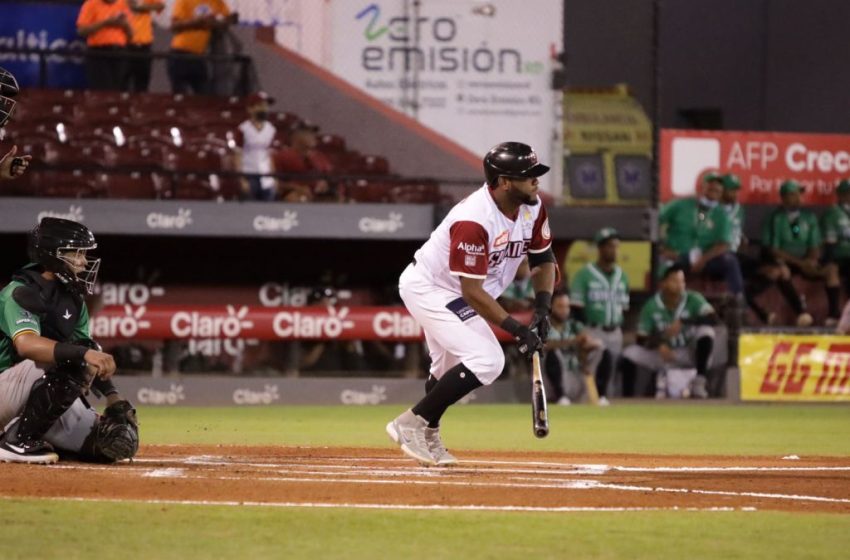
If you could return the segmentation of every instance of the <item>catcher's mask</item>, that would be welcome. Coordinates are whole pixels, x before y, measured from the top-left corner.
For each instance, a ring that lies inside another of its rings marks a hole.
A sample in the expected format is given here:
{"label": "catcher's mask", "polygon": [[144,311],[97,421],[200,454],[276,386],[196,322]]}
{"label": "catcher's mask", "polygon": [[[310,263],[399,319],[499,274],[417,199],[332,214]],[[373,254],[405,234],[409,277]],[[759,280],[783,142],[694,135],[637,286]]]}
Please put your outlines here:
{"label": "catcher's mask", "polygon": [[52,272],[73,292],[79,295],[92,294],[101,260],[88,254],[98,247],[93,234],[86,226],[78,222],[58,218],[46,217],[29,233],[29,254],[30,260],[42,266],[48,271]]}

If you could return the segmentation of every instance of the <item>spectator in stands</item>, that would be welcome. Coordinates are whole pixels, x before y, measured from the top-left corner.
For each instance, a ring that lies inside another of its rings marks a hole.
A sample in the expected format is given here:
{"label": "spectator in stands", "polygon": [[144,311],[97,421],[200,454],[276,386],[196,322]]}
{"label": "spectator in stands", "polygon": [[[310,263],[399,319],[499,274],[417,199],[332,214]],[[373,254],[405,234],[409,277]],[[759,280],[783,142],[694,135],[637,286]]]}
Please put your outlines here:
{"label": "spectator in stands", "polygon": [[224,0],[175,0],[172,11],[172,32],[171,53],[175,55],[168,59],[168,73],[173,93],[189,93],[204,94],[209,92],[209,73],[206,56],[212,30],[225,28],[236,22],[238,18],[237,14],[231,13]]}
{"label": "spectator in stands", "polygon": [[570,297],[564,292],[558,292],[553,296],[550,314],[551,326],[548,339],[545,344],[546,353],[544,360],[545,373],[553,388],[552,401],[563,406],[570,405],[571,401],[564,389],[564,376],[571,373],[581,375],[592,375],[595,369],[597,376],[595,381],[599,397],[599,405],[605,406],[609,404],[605,393],[608,383],[609,370],[600,371],[598,367],[602,354],[602,341],[592,337],[583,324],[570,316]]}
{"label": "spectator in stands", "polygon": [[624,383],[624,394],[633,395],[638,366],[654,371],[657,377],[656,387],[666,394],[666,370],[670,368],[696,368],[696,375],[690,385],[690,395],[694,398],[708,398],[707,375],[713,351],[715,334],[712,326],[718,321],[714,309],[701,294],[686,289],[684,270],[680,265],[672,265],[663,272],[659,291],[645,303],[640,314],[637,332],[637,343],[626,348],[621,361]]}
{"label": "spectator in stands", "polygon": [[773,261],[788,269],[789,273],[798,274],[810,280],[825,282],[829,309],[826,325],[834,328],[838,321],[839,311],[840,281],[838,275],[838,268],[834,262],[821,265],[820,254],[822,239],[817,219],[814,214],[801,208],[801,194],[803,189],[795,180],[787,180],[780,187],[780,196],[783,204],[771,213],[763,223],[762,242],[766,250],[765,258],[769,262]]}
{"label": "spectator in stands", "polygon": [[501,305],[510,313],[526,311],[531,310],[534,304],[535,295],[531,281],[531,271],[528,264],[527,258],[524,258],[517,271],[514,279],[499,298]]}
{"label": "spectator in stands", "polygon": [[[730,247],[730,251],[737,259],[745,281],[745,297],[748,305],[761,322],[770,325],[776,324],[777,313],[767,311],[756,301],[756,296],[767,288],[769,283],[780,283],[780,290],[784,293],[790,288],[792,292],[792,297],[799,300],[788,279],[783,280],[781,268],[775,263],[762,262],[757,258],[746,252],[748,241],[743,232],[745,213],[744,207],[738,202],[738,194],[741,186],[739,177],[732,173],[721,176],[723,188],[721,203],[729,218],[732,230]],[[804,314],[808,319],[811,323],[811,315]],[[803,317],[801,321],[805,322],[807,318]]]}
{"label": "spectator in stands", "polygon": [[125,55],[127,47],[134,35],[130,22],[131,15],[126,0],[84,0],[76,23],[78,35],[86,39],[87,48],[86,59],[86,70],[89,88],[96,90],[120,90],[125,88],[126,82],[127,61]]}
{"label": "spectator in stands", "polygon": [[845,295],[850,297],[850,179],[844,179],[837,184],[836,191],[837,200],[835,205],[831,206],[821,218],[821,226],[824,239],[824,262],[834,264],[838,269],[838,273],[844,282]]}
{"label": "spectator in stands", "polygon": [[[322,153],[316,149],[318,142],[318,126],[304,120],[298,120],[291,126],[290,133],[289,146],[283,148],[274,155],[275,167],[279,173],[294,174],[317,175],[330,173],[332,169],[329,159]],[[306,177],[302,178],[289,178],[283,179],[281,187],[281,199],[290,202],[307,202],[312,200],[339,201],[339,192],[326,178]]]}
{"label": "spectator in stands", "polygon": [[133,30],[132,39],[128,47],[129,54],[136,56],[129,56],[127,64],[127,90],[131,92],[148,92],[151,73],[152,60],[150,56],[153,38],[152,12],[161,13],[166,6],[161,0],[128,0],[130,9],[130,24]]}
{"label": "spectator in stands", "polygon": [[712,171],[704,175],[701,181],[700,197],[674,200],[664,206],[659,214],[659,224],[662,229],[664,240],[662,255],[666,265],[678,263],[686,273],[705,274],[713,278],[724,278],[729,291],[737,302],[742,300],[744,290],[742,273],[738,261],[730,251],[733,241],[732,225],[726,212],[719,204],[723,189],[721,175]]}
{"label": "spectator in stands", "polygon": [[[629,307],[630,299],[628,277],[617,263],[620,241],[618,231],[613,228],[607,227],[599,230],[594,237],[598,253],[596,262],[587,264],[576,273],[570,286],[571,302],[574,317],[589,326],[587,333],[592,337],[603,342],[603,350],[597,370],[597,379],[611,379],[622,350],[623,333],[621,329],[624,319],[624,313]],[[605,390],[601,389],[599,395],[605,395]]]}
{"label": "spectator in stands", "polygon": [[[5,126],[11,119],[16,102],[13,98],[20,92],[15,76],[0,66],[0,141],[4,139]],[[29,165],[31,159],[30,155],[17,156],[17,146],[13,145],[11,149],[0,158],[0,180],[13,179],[23,174]]]}
{"label": "spectator in stands", "polygon": [[274,163],[271,157],[271,146],[276,134],[276,128],[268,121],[269,106],[276,101],[266,93],[261,91],[248,96],[246,104],[249,116],[247,120],[241,123],[237,129],[236,140],[239,149],[236,153],[236,168],[243,173],[252,175],[242,178],[243,190],[252,200],[271,201],[275,199],[277,191],[277,182],[275,178],[269,175],[275,172]]}

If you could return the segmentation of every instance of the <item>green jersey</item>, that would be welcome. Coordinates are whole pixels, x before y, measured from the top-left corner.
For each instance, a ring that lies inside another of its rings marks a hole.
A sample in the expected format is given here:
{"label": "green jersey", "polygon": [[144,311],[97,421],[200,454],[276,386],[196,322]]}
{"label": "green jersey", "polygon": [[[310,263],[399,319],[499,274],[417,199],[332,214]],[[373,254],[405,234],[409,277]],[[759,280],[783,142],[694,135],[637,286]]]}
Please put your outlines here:
{"label": "green jersey", "polygon": [[[16,337],[26,332],[31,332],[41,336],[41,320],[38,315],[24,309],[13,299],[12,294],[15,289],[23,285],[20,281],[11,281],[0,293],[0,372],[9,368],[22,360],[15,350],[13,342]],[[89,338],[89,316],[85,304],[83,304],[72,335],[71,340]]]}
{"label": "green jersey", "polygon": [[730,252],[737,252],[742,242],[743,232],[744,212],[743,207],[738,203],[723,206],[729,219],[731,231],[730,238]]}
{"label": "green jersey", "polygon": [[762,232],[762,244],[767,247],[778,249],[788,253],[797,258],[804,258],[811,248],[819,248],[822,243],[821,233],[815,215],[809,211],[801,210],[791,215],[782,208],[777,208],[764,222]]}
{"label": "green jersey", "polygon": [[702,208],[696,198],[673,200],[663,207],[659,215],[659,223],[664,229],[665,233],[666,245],[680,254],[685,254],[695,247],[705,252],[718,243],[732,244],[732,229],[728,214],[719,203],[711,208]]}
{"label": "green jersey", "polygon": [[678,335],[671,338],[665,338],[664,342],[672,348],[686,347],[692,340],[694,333],[693,326],[687,324],[688,320],[693,320],[699,317],[714,313],[714,309],[701,294],[693,291],[686,291],[683,298],[674,309],[670,309],[665,306],[659,292],[645,303],[640,314],[637,332],[638,336],[646,336],[659,335],[678,319],[684,323]]}
{"label": "green jersey", "polygon": [[584,308],[584,319],[591,326],[609,327],[622,325],[624,310],[628,310],[629,304],[629,297],[628,278],[620,266],[616,264],[610,274],[604,272],[594,263],[588,263],[577,272],[570,286],[570,300],[573,305]]}
{"label": "green jersey", "polygon": [[[550,328],[548,340],[557,341],[561,341],[570,340],[574,338],[585,330],[585,326],[582,322],[570,318],[558,328],[554,323]],[[559,349],[558,351],[562,357],[566,368],[570,371],[578,371],[579,366],[577,353],[572,349]]]}
{"label": "green jersey", "polygon": [[832,251],[832,255],[837,259],[850,259],[850,208],[840,205],[832,205],[821,218],[821,227],[825,244],[835,244]]}

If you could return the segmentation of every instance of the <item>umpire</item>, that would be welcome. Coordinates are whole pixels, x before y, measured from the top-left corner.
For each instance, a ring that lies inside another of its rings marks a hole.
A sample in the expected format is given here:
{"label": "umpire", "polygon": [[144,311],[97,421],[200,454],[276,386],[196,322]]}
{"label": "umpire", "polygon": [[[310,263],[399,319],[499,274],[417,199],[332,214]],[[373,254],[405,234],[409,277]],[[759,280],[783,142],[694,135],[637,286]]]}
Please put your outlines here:
{"label": "umpire", "polygon": [[[607,227],[598,231],[593,238],[598,250],[597,262],[587,264],[578,271],[570,286],[570,295],[573,317],[588,326],[587,335],[601,341],[604,349],[597,369],[597,378],[611,380],[615,365],[622,351],[623,342],[622,327],[625,312],[629,307],[629,289],[627,275],[617,263],[620,238],[616,229]],[[606,391],[599,391],[603,396]]]}

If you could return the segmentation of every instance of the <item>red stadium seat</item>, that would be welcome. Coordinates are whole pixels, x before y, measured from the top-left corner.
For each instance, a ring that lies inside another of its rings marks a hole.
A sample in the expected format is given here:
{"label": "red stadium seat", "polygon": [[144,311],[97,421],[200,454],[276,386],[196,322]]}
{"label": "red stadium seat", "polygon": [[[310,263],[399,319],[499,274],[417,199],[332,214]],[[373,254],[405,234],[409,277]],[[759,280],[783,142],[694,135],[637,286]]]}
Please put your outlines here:
{"label": "red stadium seat", "polygon": [[385,175],[389,174],[389,163],[387,159],[380,156],[369,155],[365,156],[362,156],[360,163],[360,173],[368,175]]}
{"label": "red stadium seat", "polygon": [[358,180],[346,186],[346,192],[348,199],[355,202],[376,203],[390,202],[390,186],[385,183],[362,180]]}
{"label": "red stadium seat", "polygon": [[318,139],[318,149],[324,152],[341,152],[346,150],[346,143],[344,139],[336,134],[321,134]]}
{"label": "red stadium seat", "polygon": [[185,176],[177,176],[172,180],[171,187],[171,191],[173,198],[177,199],[198,200],[212,200],[218,195],[213,189],[209,182],[196,176],[187,175]]}
{"label": "red stadium seat", "polygon": [[390,189],[389,198],[391,202],[400,203],[429,204],[433,204],[439,201],[440,197],[439,186],[437,183],[426,183],[396,185]]}
{"label": "red stadium seat", "polygon": [[105,192],[95,184],[92,174],[81,170],[76,169],[72,171],[46,171],[42,173],[39,182],[39,191],[41,196],[71,198],[91,198],[104,196]]}
{"label": "red stadium seat", "polygon": [[98,180],[110,198],[135,199],[148,199],[163,198],[165,186],[162,178],[151,172],[134,171],[129,173],[102,173],[98,175]]}

